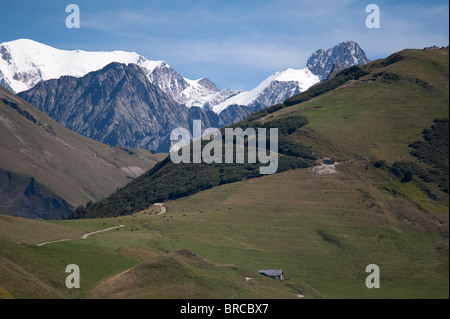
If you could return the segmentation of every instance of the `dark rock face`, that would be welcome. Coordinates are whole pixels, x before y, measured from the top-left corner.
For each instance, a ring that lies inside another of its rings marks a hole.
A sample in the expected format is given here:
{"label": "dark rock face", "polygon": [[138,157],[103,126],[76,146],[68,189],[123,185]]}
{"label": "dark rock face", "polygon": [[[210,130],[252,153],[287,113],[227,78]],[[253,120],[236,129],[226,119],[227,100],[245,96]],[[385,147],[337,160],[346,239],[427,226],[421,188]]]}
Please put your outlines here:
{"label": "dark rock face", "polygon": [[0,46],[0,52],[1,58],[7,62],[9,64],[11,64],[12,57],[10,53],[4,46]]}
{"label": "dark rock face", "polygon": [[130,64],[111,63],[101,70],[92,72],[81,78],[65,76],[57,80],[50,80],[39,83],[30,90],[20,93],[20,96],[51,117],[66,127],[76,132],[111,146],[119,145],[123,147],[132,148],[138,147],[153,150],[159,149],[159,143],[174,127],[187,127],[189,112],[187,108],[176,103],[156,86],[150,83],[144,71],[136,65]]}
{"label": "dark rock face", "polygon": [[[170,133],[175,127],[191,128],[193,120],[198,119],[202,120],[202,129],[209,127],[219,128],[243,119],[252,113],[256,107],[250,106],[232,106],[219,115],[210,110],[197,107],[189,108],[176,102],[148,79],[145,70],[134,64],[111,63],[101,70],[92,72],[80,78],[65,76],[55,80],[50,80],[41,82],[31,89],[20,93],[18,95],[66,127],[78,133],[111,146],[119,146],[129,148],[142,148],[160,152],[168,152],[170,148]],[[207,79],[202,79],[202,85],[218,90],[213,83]],[[168,68],[161,68],[159,72],[169,72],[162,75],[169,78],[174,76]],[[181,90],[183,82],[176,81],[177,85],[182,85],[177,89]]]}
{"label": "dark rock face", "polygon": [[73,213],[73,208],[63,199],[56,195],[46,187],[39,183],[31,176],[27,176],[0,169],[0,214],[26,218],[49,219],[66,219],[69,215]]}
{"label": "dark rock face", "polygon": [[220,119],[224,126],[233,124],[245,119],[253,113],[258,111],[266,107],[265,105],[261,105],[255,102],[247,106],[234,104],[229,106],[224,110],[220,114]]}
{"label": "dark rock face", "polygon": [[298,82],[294,81],[273,81],[258,97],[255,101],[257,103],[264,106],[264,107],[268,107],[275,104],[282,103],[288,98],[292,96],[300,93],[300,90],[298,86]]}
{"label": "dark rock face", "polygon": [[363,65],[370,62],[365,53],[358,44],[352,41],[348,41],[339,44],[331,49],[325,50],[319,49],[310,56],[307,61],[307,67],[314,74],[319,76],[321,80],[327,79],[332,70],[334,63],[338,63],[345,68],[355,65]]}
{"label": "dark rock face", "polygon": [[14,92],[14,91],[6,80],[5,80],[3,72],[0,69],[0,85],[4,87],[9,90],[9,91]]}
{"label": "dark rock face", "polygon": [[329,74],[328,75],[325,80],[331,79],[332,78],[336,76],[336,74],[345,69],[347,67],[345,67],[341,64],[338,62],[334,62]]}
{"label": "dark rock face", "polygon": [[219,90],[215,84],[210,80],[206,78],[203,78],[199,80],[198,83],[199,84],[204,87],[210,90],[215,92],[219,92]]}

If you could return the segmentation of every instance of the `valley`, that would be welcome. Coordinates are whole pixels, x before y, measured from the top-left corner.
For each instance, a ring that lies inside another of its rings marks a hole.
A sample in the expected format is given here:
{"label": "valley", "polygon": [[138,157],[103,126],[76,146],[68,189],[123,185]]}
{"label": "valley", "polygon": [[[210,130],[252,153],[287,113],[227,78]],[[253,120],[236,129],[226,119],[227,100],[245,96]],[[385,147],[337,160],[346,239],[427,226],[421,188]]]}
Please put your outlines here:
{"label": "valley", "polygon": [[[275,174],[261,176],[252,165],[200,164],[175,164],[163,157],[148,171],[100,199],[80,206],[68,220],[37,220],[0,215],[0,296],[7,298],[135,298],[198,299],[202,298],[337,299],[448,299],[449,265],[448,146],[448,83],[449,47],[431,51],[415,49],[401,51],[385,58],[339,71],[334,77],[280,103],[260,110],[229,127],[276,127],[280,130],[279,171]],[[68,289],[65,285],[67,264],[78,264],[81,274],[80,289]],[[366,288],[366,265],[379,265],[381,289]],[[258,269],[283,269],[284,279],[278,280],[259,275]],[[332,163],[333,169],[320,174],[315,170],[323,163]]]}
{"label": "valley", "polygon": [[[15,231],[2,232],[1,254],[74,298],[297,298],[298,293],[309,298],[440,298],[447,294],[448,268],[448,213],[424,213],[416,206],[382,191],[364,180],[377,174],[375,167],[366,171],[363,164],[342,163],[337,174],[318,176],[302,169],[221,186],[181,199],[165,203],[168,212],[159,216],[160,208],[156,206],[133,215],[110,218],[80,220],[37,222],[39,226],[25,226],[28,220],[20,220],[24,227],[34,230],[18,237]],[[58,239],[69,230],[74,234],[114,227],[126,225],[120,229],[96,234],[83,240],[57,242],[40,247],[35,246],[43,240]],[[76,263],[81,269],[81,289],[69,290],[64,287],[65,265]],[[380,265],[382,277],[380,290],[370,290],[365,287],[365,266],[372,263]],[[285,272],[285,281],[275,280],[257,275],[257,269],[280,268]],[[3,277],[1,286],[16,297],[20,297],[14,283]],[[1,217],[13,225],[19,222],[15,217]],[[39,229],[50,230],[51,234],[35,234]],[[324,240],[323,234],[334,240]],[[40,290],[33,292],[44,296]]]}
{"label": "valley", "polygon": [[63,127],[45,114],[4,88],[0,87],[0,146],[2,153],[0,160],[0,213],[9,215],[32,218],[54,219],[67,218],[79,205],[98,200],[137,177],[140,171],[146,171],[168,154],[154,154],[142,149],[131,150],[118,147],[111,147],[80,135]]}

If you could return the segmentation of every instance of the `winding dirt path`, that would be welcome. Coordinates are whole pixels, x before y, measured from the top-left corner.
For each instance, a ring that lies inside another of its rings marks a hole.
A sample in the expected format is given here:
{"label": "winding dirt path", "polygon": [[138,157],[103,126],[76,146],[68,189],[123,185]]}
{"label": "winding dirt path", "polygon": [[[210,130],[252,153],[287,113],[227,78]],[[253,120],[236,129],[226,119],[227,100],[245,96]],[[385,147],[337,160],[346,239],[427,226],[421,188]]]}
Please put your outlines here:
{"label": "winding dirt path", "polygon": [[166,208],[164,207],[164,203],[155,203],[152,205],[159,206],[160,206],[160,210],[161,208],[160,212],[156,215],[161,215],[165,213],[166,213]]}
{"label": "winding dirt path", "polygon": [[63,239],[46,242],[38,244],[36,245],[38,246],[42,246],[47,244],[59,242],[71,240],[85,239],[89,237],[88,236],[102,232],[108,231],[119,228],[119,227],[123,227],[126,225],[121,224],[121,225],[108,228],[101,230],[96,231],[84,234],[81,238],[67,239]]}

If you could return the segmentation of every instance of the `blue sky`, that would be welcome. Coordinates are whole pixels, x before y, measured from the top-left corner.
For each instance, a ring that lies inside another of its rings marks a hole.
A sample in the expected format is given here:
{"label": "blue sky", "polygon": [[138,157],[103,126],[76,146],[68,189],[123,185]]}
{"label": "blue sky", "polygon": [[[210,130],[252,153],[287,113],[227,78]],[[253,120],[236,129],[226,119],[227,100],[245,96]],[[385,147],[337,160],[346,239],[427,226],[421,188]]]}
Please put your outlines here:
{"label": "blue sky", "polygon": [[[135,51],[153,60],[164,60],[184,76],[193,79],[208,77],[220,88],[251,89],[274,72],[288,68],[304,68],[308,57],[319,48],[327,49],[343,41],[352,40],[358,42],[371,60],[384,57],[406,48],[421,48],[431,45],[447,46],[449,42],[449,1],[427,1],[411,0],[407,1],[315,0],[226,0],[180,0],[114,1],[49,0],[31,1],[17,0],[9,1],[1,0],[0,43],[21,38],[28,38],[60,49],[105,50],[118,50]],[[65,9],[69,3],[77,4],[80,9],[81,25],[80,29],[68,29],[65,25],[66,14]],[[365,24],[366,16],[365,7],[371,3],[377,4],[380,9],[380,29],[368,29]]]}

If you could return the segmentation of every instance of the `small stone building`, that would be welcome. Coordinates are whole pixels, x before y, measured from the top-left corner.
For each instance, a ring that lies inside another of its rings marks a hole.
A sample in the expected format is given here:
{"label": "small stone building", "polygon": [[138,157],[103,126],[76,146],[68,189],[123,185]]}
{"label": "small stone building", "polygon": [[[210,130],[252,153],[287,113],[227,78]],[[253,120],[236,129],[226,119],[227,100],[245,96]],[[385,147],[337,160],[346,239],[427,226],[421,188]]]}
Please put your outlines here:
{"label": "small stone building", "polygon": [[275,269],[273,270],[259,270],[259,274],[275,279],[278,279],[283,280],[283,275],[284,273],[282,269]]}

